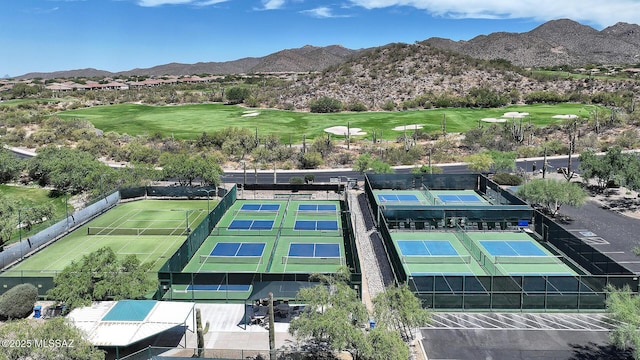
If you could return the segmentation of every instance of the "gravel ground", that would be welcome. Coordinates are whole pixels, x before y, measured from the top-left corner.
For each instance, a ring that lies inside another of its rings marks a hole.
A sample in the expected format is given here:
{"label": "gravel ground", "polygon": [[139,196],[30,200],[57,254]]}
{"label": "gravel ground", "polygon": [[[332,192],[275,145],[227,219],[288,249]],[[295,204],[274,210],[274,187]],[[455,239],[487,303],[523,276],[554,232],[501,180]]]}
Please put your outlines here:
{"label": "gravel ground", "polygon": [[364,301],[369,305],[372,298],[377,294],[383,291],[386,286],[393,284],[394,280],[393,275],[382,241],[375,228],[371,212],[368,206],[364,192],[351,190],[348,195],[349,205],[352,212],[356,241],[363,277],[363,294]]}

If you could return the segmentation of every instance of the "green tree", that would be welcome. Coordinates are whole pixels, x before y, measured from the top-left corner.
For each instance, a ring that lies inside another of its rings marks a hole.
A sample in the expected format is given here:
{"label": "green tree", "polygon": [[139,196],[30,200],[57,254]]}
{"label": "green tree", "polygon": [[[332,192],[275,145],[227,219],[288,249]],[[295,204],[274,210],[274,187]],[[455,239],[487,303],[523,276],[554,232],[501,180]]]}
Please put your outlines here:
{"label": "green tree", "polygon": [[34,285],[26,283],[28,284],[23,284],[17,285],[10,289],[0,297],[0,318],[9,319],[19,319],[24,318],[30,315],[36,302],[38,299],[38,290]]}
{"label": "green tree", "polygon": [[381,174],[387,174],[394,173],[395,171],[391,166],[391,165],[385,162],[380,159],[376,158],[370,164],[370,171],[374,173]]}
{"label": "green tree", "polygon": [[130,163],[128,166],[118,169],[117,174],[117,178],[116,180],[120,187],[125,188],[144,186],[148,186],[154,181],[160,180],[162,176],[162,171],[155,168],[152,164],[140,163]]}
{"label": "green tree", "polygon": [[0,184],[8,182],[17,179],[20,173],[24,168],[24,163],[20,160],[10,151],[6,149],[0,147]]}
{"label": "green tree", "polygon": [[17,217],[18,213],[18,209],[20,208],[20,203],[16,200],[1,193],[0,194],[0,249],[3,244],[10,240],[13,234],[17,229],[17,225],[18,221]]}
{"label": "green tree", "polygon": [[246,87],[235,86],[226,90],[226,97],[229,102],[233,104],[237,104],[241,103],[251,95],[250,89]]}
{"label": "green tree", "polygon": [[0,193],[0,246],[8,241],[13,237],[19,226],[29,232],[34,225],[41,223],[52,218],[54,212],[53,205],[49,203],[42,204],[23,202],[17,200]]}
{"label": "green tree", "polygon": [[105,352],[95,347],[88,341],[84,339],[82,331],[69,322],[66,318],[58,317],[44,321],[34,321],[27,319],[7,322],[0,326],[0,338],[20,341],[26,344],[30,341],[46,341],[46,343],[38,346],[34,343],[30,346],[18,347],[5,347],[0,355],[0,359],[57,359],[80,360],[101,360],[105,358]]}
{"label": "green tree", "polygon": [[626,349],[633,348],[633,355],[634,359],[640,359],[640,332],[637,331],[640,326],[640,297],[630,289],[626,284],[622,289],[618,289],[611,286],[607,287],[607,294],[606,305],[609,316],[617,324],[614,329],[610,334],[611,342],[619,348]]}
{"label": "green tree", "polygon": [[201,179],[203,184],[217,186],[220,182],[221,176],[223,171],[215,160],[210,157],[202,155],[192,155],[185,153],[174,154],[170,153],[163,153],[160,159],[160,163],[163,168],[163,173],[164,177],[178,180],[179,184],[183,186],[192,186],[195,179]]}
{"label": "green tree", "polygon": [[493,168],[495,172],[510,172],[515,170],[516,166],[516,162],[517,154],[512,151],[508,152],[494,151],[488,151],[491,157],[493,162]]}
{"label": "green tree", "polygon": [[28,208],[22,209],[20,212],[20,222],[19,226],[22,226],[26,231],[30,231],[34,225],[41,223],[52,218],[54,213],[54,209],[52,203],[47,203],[43,204],[35,204]]}
{"label": "green tree", "polygon": [[587,194],[583,188],[577,183],[563,181],[552,179],[534,179],[519,188],[517,191],[518,196],[531,203],[544,207],[547,212],[555,216],[559,211],[562,205],[568,205],[578,207],[583,205],[587,198]]}
{"label": "green tree", "polygon": [[[425,324],[428,314],[421,308],[418,299],[406,288],[388,288],[389,295],[378,295],[374,301],[378,322],[376,328],[369,331],[365,331],[369,315],[357,292],[348,285],[349,271],[343,267],[336,274],[326,275],[313,275],[321,283],[314,287],[300,290],[297,297],[301,302],[308,304],[302,314],[291,321],[289,331],[299,340],[305,340],[315,343],[327,343],[332,350],[349,352],[354,360],[406,360],[409,355],[409,348],[402,338],[398,325],[402,322],[402,327],[412,327]],[[383,310],[376,307],[390,307]]]}
{"label": "green tree", "polygon": [[128,255],[122,259],[118,258],[111,248],[105,247],[83,256],[80,260],[74,261],[54,277],[54,287],[47,292],[47,298],[65,304],[68,312],[76,307],[89,306],[94,301],[129,299],[141,299],[150,291],[154,290],[157,282],[151,278],[148,272],[151,268],[151,262],[143,263],[134,255]]}
{"label": "green tree", "polygon": [[409,359],[410,352],[408,346],[403,340],[398,332],[392,331],[381,327],[377,327],[368,332],[367,341],[370,345],[367,354],[363,357],[369,360],[404,360]]}
{"label": "green tree", "polygon": [[393,173],[394,169],[387,163],[377,158],[372,158],[370,154],[366,153],[359,156],[356,160],[354,164],[354,170],[363,173],[367,172],[380,173]]}
{"label": "green tree", "polygon": [[371,155],[367,153],[364,153],[359,156],[355,161],[353,166],[354,170],[355,170],[361,173],[365,173],[370,167],[370,165],[372,161]]}
{"label": "green tree", "polygon": [[314,275],[314,279],[321,283],[315,287],[302,289],[297,293],[297,300],[307,304],[305,311],[291,321],[289,331],[293,335],[300,340],[314,340],[318,342],[326,342],[333,349],[340,351],[348,351],[355,360],[363,353],[368,353],[369,349],[362,349],[366,343],[363,329],[369,318],[365,305],[358,299],[358,293],[347,284],[349,273],[344,269],[337,273],[329,275]]}
{"label": "green tree", "polygon": [[27,167],[31,178],[36,181],[42,186],[50,185],[62,192],[81,193],[79,192],[98,188],[102,182],[101,177],[105,174],[110,175],[114,170],[99,161],[92,154],[82,151],[73,149],[53,147],[46,147],[38,152],[37,156],[31,159]]}
{"label": "green tree", "polygon": [[468,164],[468,168],[473,171],[478,172],[488,172],[494,164],[494,161],[491,155],[487,153],[478,153],[476,154],[469,155],[465,157],[465,160]]}
{"label": "green tree", "polygon": [[414,339],[414,332],[417,328],[428,324],[430,320],[430,313],[425,309],[423,309],[419,299],[414,295],[406,284],[397,287],[395,286],[387,287],[384,292],[377,295],[373,300],[375,317],[378,325],[385,327],[400,334],[404,340]]}
{"label": "green tree", "polygon": [[598,156],[592,151],[585,151],[580,156],[580,168],[583,173],[583,178],[587,180],[596,177],[599,188],[603,189],[611,182],[616,182],[619,184],[624,183],[623,174],[629,160],[628,154],[623,154],[620,147],[613,147],[608,150],[604,156]]}

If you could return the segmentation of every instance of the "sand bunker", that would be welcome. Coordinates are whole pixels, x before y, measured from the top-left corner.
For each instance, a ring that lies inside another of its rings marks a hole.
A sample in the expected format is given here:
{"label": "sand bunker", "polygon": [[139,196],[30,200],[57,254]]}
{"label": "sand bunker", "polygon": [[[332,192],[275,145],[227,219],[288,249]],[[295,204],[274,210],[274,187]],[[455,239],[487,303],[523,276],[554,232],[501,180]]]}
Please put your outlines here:
{"label": "sand bunker", "polygon": [[567,114],[565,115],[556,115],[552,116],[553,118],[560,119],[573,119],[578,117],[577,115],[573,114]]}
{"label": "sand bunker", "polygon": [[423,128],[423,124],[410,124],[412,125],[400,126],[395,127],[391,130],[399,131],[410,130],[420,129]]}
{"label": "sand bunker", "polygon": [[522,118],[529,115],[529,113],[525,112],[508,112],[504,113],[503,117],[508,118]]}
{"label": "sand bunker", "polygon": [[480,120],[484,122],[495,123],[503,123],[508,121],[506,119],[490,118],[484,118]]}
{"label": "sand bunker", "polygon": [[256,111],[244,111],[242,117],[250,117],[259,115],[260,113]]}
{"label": "sand bunker", "polygon": [[346,135],[349,131],[350,135],[366,135],[366,132],[362,132],[360,128],[350,128],[350,129],[345,126],[333,126],[335,127],[325,128],[324,131],[326,132],[337,135]]}

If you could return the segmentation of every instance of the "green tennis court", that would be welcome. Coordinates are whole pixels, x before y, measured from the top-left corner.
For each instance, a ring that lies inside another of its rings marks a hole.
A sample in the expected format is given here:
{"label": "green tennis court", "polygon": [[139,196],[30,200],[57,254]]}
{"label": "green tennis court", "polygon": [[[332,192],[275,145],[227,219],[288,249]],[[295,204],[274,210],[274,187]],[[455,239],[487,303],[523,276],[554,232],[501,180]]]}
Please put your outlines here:
{"label": "green tennis court", "polygon": [[473,190],[428,190],[437,205],[474,206],[492,206],[492,203],[482,196]]}
{"label": "green tennis court", "polygon": [[116,254],[122,256],[134,254],[143,262],[153,262],[152,270],[157,271],[185,240],[186,228],[195,228],[206,216],[207,200],[143,200],[118,204],[110,210],[37,253],[25,259],[10,270],[5,272],[2,276],[20,276],[21,274],[33,276],[52,276],[63,269],[74,260],[79,260],[82,256],[105,246],[112,248]]}
{"label": "green tennis court", "polygon": [[[335,272],[338,266],[345,263],[344,241],[342,235],[339,201],[289,200],[237,200],[228,210],[182,272],[240,272],[263,273],[273,272],[277,273],[290,272]],[[317,244],[318,251],[314,248],[310,254],[305,246],[295,244]],[[293,244],[294,254],[289,253]]]}
{"label": "green tennis court", "polygon": [[[526,233],[505,231],[503,232],[465,232],[466,245],[472,249],[490,274],[495,275],[510,275],[514,276],[527,275],[558,276],[570,276],[577,275],[575,271],[565,264],[560,257],[556,256],[533,239]],[[481,255],[476,254],[479,250]]]}
{"label": "green tennis court", "polygon": [[372,190],[378,205],[433,205],[433,201],[426,196],[424,191],[416,190]]}
{"label": "green tennis court", "polygon": [[470,275],[483,276],[488,275],[453,233],[449,232],[397,232],[391,234],[396,250],[400,256],[404,267],[408,275],[413,276],[440,275]]}

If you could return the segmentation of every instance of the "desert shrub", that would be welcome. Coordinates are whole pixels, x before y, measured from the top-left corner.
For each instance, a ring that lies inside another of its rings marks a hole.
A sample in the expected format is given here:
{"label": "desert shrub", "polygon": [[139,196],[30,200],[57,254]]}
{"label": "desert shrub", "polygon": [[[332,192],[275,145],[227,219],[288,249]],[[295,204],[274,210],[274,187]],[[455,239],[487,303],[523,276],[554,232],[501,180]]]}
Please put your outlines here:
{"label": "desert shrub", "polygon": [[301,177],[292,177],[289,179],[289,183],[292,184],[302,184],[304,183],[304,179]]}
{"label": "desert shrub", "polygon": [[504,185],[515,186],[521,185],[521,184],[523,180],[520,176],[517,175],[504,172],[500,172],[502,173],[496,173],[493,178],[493,181],[500,185]]}
{"label": "desert shrub", "polygon": [[17,319],[24,318],[30,315],[38,298],[38,290],[33,284],[21,284],[13,287],[0,297],[0,317],[6,319]]}
{"label": "desert shrub", "polygon": [[328,113],[339,112],[343,109],[343,104],[338,100],[334,98],[324,96],[318,99],[314,100],[309,103],[310,111],[313,113]]}

